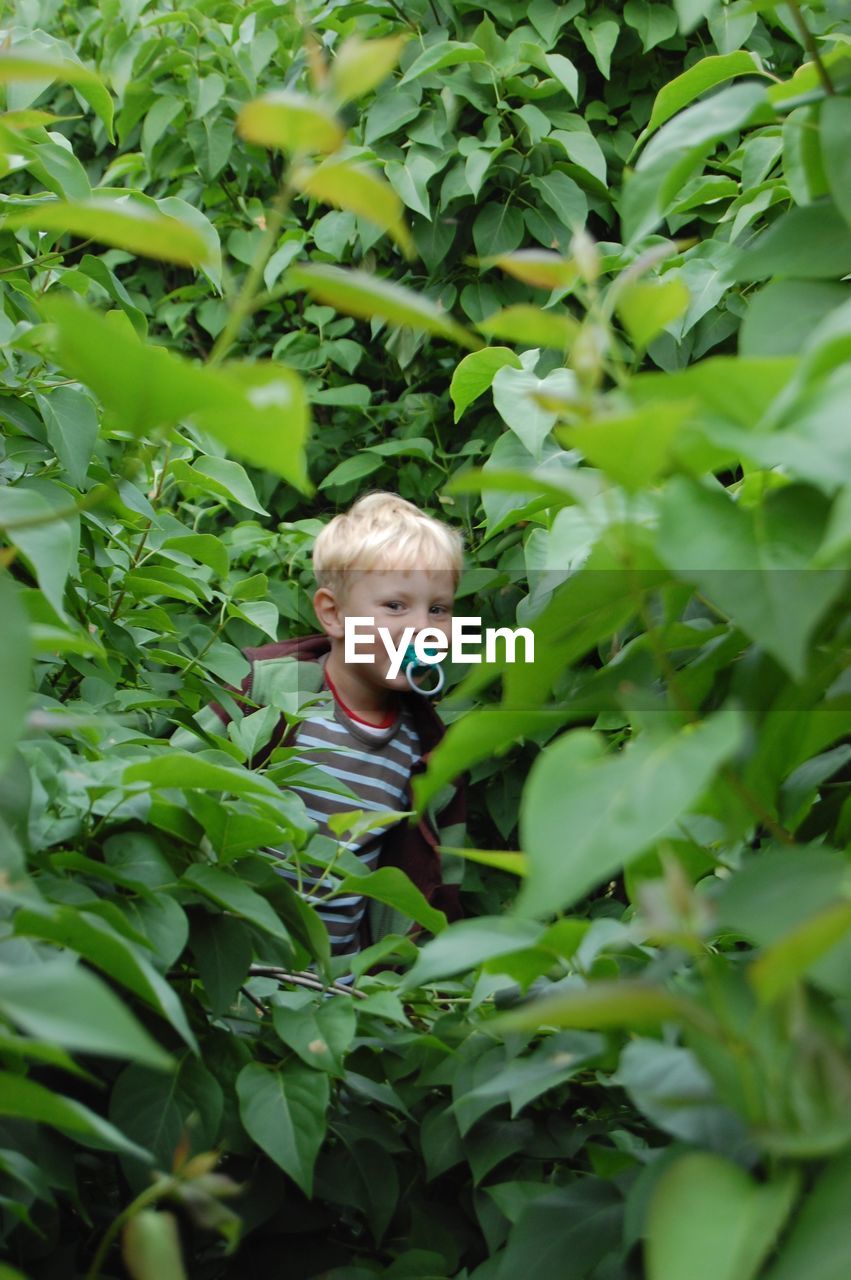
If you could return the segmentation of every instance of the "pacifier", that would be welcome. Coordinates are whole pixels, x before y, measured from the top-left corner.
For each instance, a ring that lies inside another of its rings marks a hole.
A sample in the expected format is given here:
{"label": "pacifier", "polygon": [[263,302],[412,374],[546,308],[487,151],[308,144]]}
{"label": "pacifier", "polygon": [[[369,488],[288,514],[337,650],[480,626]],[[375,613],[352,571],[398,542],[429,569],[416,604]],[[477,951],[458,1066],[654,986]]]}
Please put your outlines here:
{"label": "pacifier", "polygon": [[[439,650],[433,645],[435,661],[428,663],[422,663],[416,653],[414,644],[409,644],[403,658],[403,666],[409,686],[414,692],[427,697],[434,697],[442,690],[445,680],[445,673],[440,665]],[[414,673],[418,671],[428,671],[436,669],[437,677],[437,682],[432,688],[423,688],[415,682]],[[431,653],[427,642],[422,647],[426,653]]]}

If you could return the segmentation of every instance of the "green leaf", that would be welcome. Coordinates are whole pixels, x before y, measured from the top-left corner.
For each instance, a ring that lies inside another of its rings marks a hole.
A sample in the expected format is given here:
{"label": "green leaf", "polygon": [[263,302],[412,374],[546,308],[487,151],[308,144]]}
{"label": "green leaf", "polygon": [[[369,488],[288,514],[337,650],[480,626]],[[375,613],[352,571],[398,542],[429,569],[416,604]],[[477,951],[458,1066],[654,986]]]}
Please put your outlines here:
{"label": "green leaf", "polygon": [[555,369],[542,379],[528,370],[505,366],[496,372],[492,382],[494,403],[499,414],[534,457],[539,458],[545,440],[557,420],[557,413],[541,406],[539,397],[564,398],[566,402],[576,394],[575,375],[567,369]]}
{"label": "green leaf", "polygon": [[722,83],[743,75],[766,75],[756,55],[746,51],[740,51],[730,54],[703,58],[679,76],[667,83],[657,94],[649,121],[639,141],[644,141],[664,123],[708,90]]}
{"label": "green leaf", "polygon": [[214,902],[225,910],[255,925],[264,932],[285,942],[289,942],[289,934],[268,901],[234,874],[209,865],[193,864],[187,870],[181,879],[182,884]]}
{"label": "green leaf", "polygon": [[243,923],[224,914],[196,915],[191,928],[191,947],[214,1015],[219,1016],[227,1011],[248,974],[252,958],[251,936]]}
{"label": "green leaf", "polygon": [[194,1052],[198,1053],[198,1046],[176,992],[137,948],[113,929],[104,921],[77,908],[57,906],[48,909],[21,907],[14,916],[15,935],[40,938],[77,953],[88,962],[137,995],[169,1022]]}
{"label": "green leaf", "polygon": [[333,152],[341,146],[344,139],[344,131],[337,116],[314,99],[290,90],[276,90],[244,105],[237,116],[237,129],[240,135],[248,141],[266,147],[280,149],[292,154]]}
{"label": "green leaf", "polygon": [[617,43],[620,30],[617,22],[613,20],[613,15],[605,16],[608,11],[604,10],[587,19],[578,16],[575,20],[575,26],[587,48],[592,55],[604,79],[609,79],[611,70],[611,55]]}
{"label": "green leaf", "polygon": [[31,674],[31,661],[28,617],[20,598],[20,590],[6,569],[0,569],[0,775],[4,771],[24,726],[30,694]]}
{"label": "green leaf", "polygon": [[15,969],[4,965],[0,987],[0,1009],[5,1017],[35,1037],[54,1042],[69,1050],[120,1058],[130,1058],[158,1069],[168,1069],[172,1060],[131,1015],[123,1004],[102,981],[68,959],[62,958]]}
{"label": "green leaf", "polygon": [[733,279],[743,281],[761,280],[774,275],[811,279],[836,279],[851,272],[851,228],[831,203],[821,202],[802,207],[796,207],[782,215],[739,252],[731,267]]}
{"label": "green leaf", "polygon": [[619,292],[616,308],[636,348],[644,350],[655,337],[687,310],[690,300],[689,290],[680,278],[668,280],[651,281],[635,281]]}
{"label": "green leaf", "polygon": [[766,1280],[796,1280],[804,1274],[808,1280],[845,1280],[851,1265],[851,1235],[843,1226],[851,1193],[851,1154],[844,1154],[827,1165],[819,1174],[782,1245],[779,1258],[766,1274]]}
{"label": "green leaf", "polygon": [[127,197],[109,197],[101,195],[74,201],[46,201],[35,208],[7,217],[6,226],[12,229],[29,227],[96,240],[104,244],[158,260],[186,266],[201,266],[208,257],[207,244],[196,229],[174,217],[163,214]]}
{"label": "green leaf", "polygon": [[59,386],[54,388],[49,395],[40,395],[36,397],[46,429],[49,442],[63,466],[72,484],[79,489],[84,488],[88,468],[98,433],[98,422],[95,408],[90,398],[78,390],[70,387]]}
{"label": "green leaf", "polygon": [[13,83],[22,81],[53,82],[67,83],[74,86],[102,120],[110,143],[114,143],[113,122],[114,109],[112,99],[105,85],[98,74],[74,59],[49,56],[37,45],[19,44],[14,49],[4,48],[0,54],[0,83]]}
{"label": "green leaf", "polygon": [[162,551],[173,550],[189,556],[199,563],[209,566],[220,579],[226,577],[230,567],[230,561],[227,549],[221,540],[213,534],[198,534],[188,533],[167,538],[162,545]]}
{"label": "green leaf", "polygon": [[719,6],[720,0],[674,0],[674,4],[679,21],[679,30],[685,34],[690,32],[697,26],[711,13]]}
{"label": "green leaf", "polygon": [[[308,412],[302,381],[291,369],[269,362],[228,363],[221,368],[201,368],[162,348],[145,344],[121,326],[66,299],[49,299],[44,308],[58,329],[60,357],[65,367],[93,390],[120,423],[122,429],[141,434],[155,428],[174,425],[189,418],[239,456],[275,472],[301,489],[307,488],[302,448],[308,429]],[[100,351],[110,350],[110,361],[102,361]],[[197,461],[195,468],[203,470],[204,460]]]}
{"label": "green leaf", "polygon": [[[689,163],[690,158],[699,164],[707,147],[749,124],[768,123],[775,117],[761,84],[749,83],[733,85],[682,111],[656,132],[645,148],[637,166],[639,172],[652,169],[654,174],[668,167],[672,174],[677,174],[676,162]],[[666,197],[674,196],[682,183],[679,179],[675,186],[666,185],[663,192]],[[690,175],[691,170],[685,169],[682,180]]]}
{"label": "green leaf", "polygon": [[131,1217],[124,1228],[122,1239],[122,1255],[132,1280],[186,1280],[176,1216],[171,1213],[149,1209],[142,1209]]}
{"label": "green leaf", "polygon": [[498,370],[507,365],[517,369],[522,368],[519,359],[509,348],[497,346],[485,348],[464,357],[454,371],[450,385],[450,396],[454,405],[454,421],[457,422],[469,406],[492,385],[493,379]]}
{"label": "green leaf", "polygon": [[534,1030],[544,1027],[572,1028],[593,1030],[615,1028],[643,1029],[661,1026],[667,1022],[688,1023],[706,1021],[702,1010],[687,999],[673,994],[661,987],[637,981],[594,981],[585,986],[546,995],[500,1017],[497,1025],[503,1031]]}
{"label": "green leaf", "polygon": [[851,128],[851,98],[834,95],[826,98],[821,105],[819,135],[825,172],[830,190],[837,208],[847,224],[851,227],[851,175],[849,171],[847,146]]}
{"label": "green leaf", "polygon": [[574,64],[566,57],[557,53],[550,53],[544,55],[544,62],[553,77],[566,91],[576,104],[579,100],[579,92],[578,71]]}
{"label": "green leaf", "polygon": [[770,1003],[784,993],[805,975],[812,966],[816,963],[851,931],[851,903],[842,901],[805,920],[761,952],[749,971],[749,977],[762,1003]]}
{"label": "green leaf", "polygon": [[734,1162],[710,1153],[696,1152],[684,1155],[668,1166],[654,1189],[648,1212],[646,1254],[648,1280],[680,1280],[687,1275],[692,1280],[753,1280],[780,1232],[798,1195],[800,1180],[796,1170],[787,1170],[760,1184]]}
{"label": "green leaf", "polygon": [[421,949],[415,964],[404,979],[403,986],[408,989],[442,980],[473,969],[488,960],[533,946],[544,932],[543,925],[506,916],[496,917],[483,917],[457,922],[445,929],[440,936],[428,942]]}
{"label": "green leaf", "polygon": [[242,1122],[247,1132],[261,1148],[301,1189],[309,1198],[312,1194],[314,1165],[325,1136],[329,1095],[328,1076],[292,1059],[273,1071],[254,1062],[244,1067],[237,1078],[236,1085]]}
{"label": "green leaf", "polygon": [[548,311],[528,304],[517,304],[492,314],[477,325],[478,330],[488,336],[506,339],[526,346],[547,347],[562,351],[569,350],[579,331],[579,323],[571,316],[563,312]]}
{"label": "green leaf", "polygon": [[369,453],[360,453],[346,459],[333,468],[317,487],[321,490],[346,485],[372,474],[384,464],[381,456]]}
{"label": "green leaf", "polygon": [[501,254],[481,260],[481,266],[497,265],[508,274],[525,283],[552,290],[571,287],[578,279],[579,271],[575,261],[546,250],[534,249],[524,249],[513,253]]}
{"label": "green leaf", "polygon": [[565,174],[557,170],[541,177],[533,176],[529,179],[530,184],[547,206],[553,211],[564,226],[574,230],[583,226],[586,220],[588,208],[585,194],[579,186]]}
{"label": "green leaf", "polygon": [[172,1169],[182,1142],[189,1138],[193,1150],[209,1150],[218,1140],[223,1112],[223,1091],[215,1076],[196,1058],[186,1053],[182,1058],[175,1073],[168,1076],[155,1073],[135,1063],[124,1069],[115,1082],[111,1092],[109,1113],[111,1121],[131,1137],[146,1143],[161,1169]]}
{"label": "green leaf", "polygon": [[389,160],[385,166],[386,175],[393,188],[406,206],[426,219],[431,220],[431,208],[427,186],[429,181],[437,170],[437,163],[424,152],[408,152],[404,162]]}
{"label": "green leaf", "polygon": [[442,310],[439,305],[401,286],[363,271],[345,270],[333,266],[311,265],[290,267],[286,277],[296,286],[307,290],[321,301],[346,313],[367,319],[379,318],[396,325],[407,325],[416,330],[438,335],[475,350],[481,345],[476,338]]}
{"label": "green leaf", "polygon": [[801,678],[807,666],[809,637],[827,608],[843,589],[844,575],[839,571],[813,569],[810,563],[821,542],[826,514],[821,498],[813,490],[792,486],[769,494],[759,509],[739,507],[722,489],[711,490],[681,478],[670,482],[660,502],[659,554],[677,576],[698,586],[735,624],[776,658],[794,678]]}
{"label": "green leaf", "polygon": [[401,52],[409,37],[402,35],[369,40],[364,40],[352,35],[343,42],[331,66],[331,82],[336,97],[341,103],[357,99],[382,82],[396,66]]}
{"label": "green leaf", "polygon": [[[568,732],[544,749],[535,760],[521,802],[520,820],[521,846],[529,860],[529,874],[518,897],[517,910],[525,915],[548,915],[572,905],[674,830],[677,822],[702,795],[720,765],[734,753],[741,741],[742,723],[737,714],[725,711],[664,737],[646,731],[620,752],[607,753],[603,737],[585,728]],[[564,832],[571,833],[565,848]]]}
{"label": "green leaf", "polygon": [[230,460],[213,456],[201,456],[190,466],[182,460],[177,460],[171,467],[171,476],[180,483],[221,498],[230,499],[242,506],[263,516],[269,516],[268,512],[258,501],[255,489],[243,467],[239,464]]}
{"label": "green leaf", "polygon": [[446,926],[446,918],[443,912],[430,906],[421,892],[404,872],[395,867],[387,866],[363,876],[347,875],[338,887],[337,893],[346,894],[362,894],[369,899],[383,903],[399,911],[434,934],[441,932]]}
{"label": "green leaf", "polygon": [[638,491],[651,483],[672,466],[675,442],[690,414],[688,403],[675,403],[650,406],[638,412],[599,419],[593,422],[558,429],[556,435],[565,442],[580,449],[588,461],[599,468],[629,491]]}
{"label": "green leaf", "polygon": [[331,160],[313,168],[299,168],[293,173],[292,180],[294,186],[303,193],[321,201],[364,217],[387,232],[410,260],[414,255],[414,247],[410,233],[404,221],[401,201],[391,187],[379,179],[370,169],[341,160]]}
{"label": "green leaf", "polygon": [[318,1004],[313,996],[305,992],[277,993],[273,1010],[273,1022],[275,1030],[282,1042],[293,1050],[309,1067],[339,1076],[343,1074],[343,1059],[354,1037],[357,1023],[352,1001],[343,997],[323,1000]]}
{"label": "green leaf", "polygon": [[86,1147],[116,1152],[136,1158],[150,1165],[150,1155],[145,1149],[128,1140],[120,1131],[93,1111],[76,1100],[66,1097],[26,1077],[0,1071],[0,1115],[41,1123],[69,1134]]}
{"label": "green leaf", "polygon": [[399,82],[400,86],[431,72],[461,63],[485,61],[485,54],[479,46],[472,43],[445,40],[433,44],[417,57],[407,69]]}
{"label": "green leaf", "polygon": [[847,291],[844,286],[834,283],[804,280],[776,280],[750,295],[750,304],[744,316],[739,336],[739,349],[742,356],[793,356],[798,354],[818,323],[830,311],[847,300]]}
{"label": "green leaf", "polygon": [[624,9],[624,18],[627,24],[639,33],[642,43],[642,50],[646,53],[675,34],[677,30],[677,19],[673,10],[662,4],[652,3],[647,0],[627,0]]}
{"label": "green leaf", "polygon": [[277,789],[271,781],[236,764],[229,766],[206,758],[206,754],[170,750],[166,753],[128,765],[123,774],[123,782],[129,785],[139,782],[149,782],[152,787],[195,788],[239,795],[248,794],[277,796]]}
{"label": "green leaf", "polygon": [[473,227],[473,237],[477,253],[482,257],[506,254],[516,249],[523,239],[524,231],[523,217],[520,209],[506,201],[486,203],[477,214]]}
{"label": "green leaf", "polygon": [[14,545],[30,564],[43,594],[60,618],[64,619],[64,595],[66,583],[75,558],[74,539],[69,521],[57,517],[54,506],[42,492],[22,486],[5,486],[0,493],[0,526],[4,531],[4,537]]}

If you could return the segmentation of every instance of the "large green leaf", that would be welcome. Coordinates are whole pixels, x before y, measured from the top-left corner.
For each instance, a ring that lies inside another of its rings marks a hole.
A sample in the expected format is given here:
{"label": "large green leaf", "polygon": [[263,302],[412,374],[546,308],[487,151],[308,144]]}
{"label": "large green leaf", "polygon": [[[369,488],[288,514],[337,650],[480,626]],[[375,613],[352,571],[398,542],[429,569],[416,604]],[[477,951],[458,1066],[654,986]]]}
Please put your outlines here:
{"label": "large green leaf", "polygon": [[[80,307],[66,299],[50,299],[44,309],[58,329],[60,357],[66,369],[96,393],[123,429],[139,434],[190,419],[220,440],[235,455],[273,471],[303,489],[308,488],[302,450],[309,422],[302,381],[291,369],[270,362],[232,363],[216,369],[199,367],[163,349],[140,342],[127,327]],[[102,350],[110,350],[109,362],[100,358]]]}
{"label": "large green leaf", "polygon": [[670,1022],[701,1024],[705,1019],[700,1008],[684,997],[673,994],[662,987],[636,981],[605,982],[595,981],[583,986],[577,984],[569,989],[545,995],[501,1016],[499,1026],[506,1031],[553,1027],[587,1029],[629,1028],[638,1029],[658,1027]]}
{"label": "large green leaf", "polygon": [[687,1275],[692,1280],[753,1280],[791,1211],[799,1189],[799,1177],[790,1169],[760,1184],[737,1164],[714,1154],[696,1152],[682,1156],[666,1169],[655,1189],[649,1208],[646,1253],[648,1280],[680,1280]]}
{"label": "large green leaf", "polygon": [[734,753],[741,741],[742,723],[733,712],[723,712],[672,734],[643,734],[619,753],[607,753],[602,736],[584,728],[567,733],[544,749],[534,763],[522,798],[520,819],[521,845],[529,860],[529,873],[518,898],[517,909],[525,915],[547,915],[573,904],[674,830],[677,822],[701,796],[722,763]]}
{"label": "large green leaf", "polygon": [[454,406],[454,421],[458,421],[466,409],[472,403],[490,387],[498,370],[506,365],[510,365],[515,368],[521,368],[520,360],[508,347],[497,346],[484,348],[465,356],[454,371],[449,390]]}
{"label": "large green leaf", "polygon": [[0,717],[0,774],[4,770],[23,728],[29,699],[30,679],[30,646],[28,618],[20,599],[18,587],[4,568],[0,573],[0,698],[3,702]]}
{"label": "large green leaf", "polygon": [[85,960],[132,991],[169,1021],[189,1046],[198,1053],[198,1047],[177,994],[140,950],[110,927],[105,921],[76,908],[56,906],[50,910],[21,908],[14,917],[15,934],[43,939],[78,953]]}
{"label": "large green leaf", "polygon": [[368,898],[388,905],[401,912],[434,934],[441,932],[447,925],[444,913],[430,906],[421,892],[404,872],[395,867],[387,866],[363,876],[347,875],[338,888],[341,894],[362,894]]}
{"label": "large green leaf", "polygon": [[225,910],[252,923],[264,932],[285,942],[289,942],[289,934],[269,902],[236,875],[212,866],[194,864],[187,869],[181,881],[184,885],[219,905]]}
{"label": "large green leaf", "polygon": [[756,55],[746,51],[738,51],[722,56],[711,56],[701,59],[679,76],[665,84],[656,96],[650,118],[641,139],[647,138],[663,124],[702,94],[722,83],[744,75],[766,75]]}
{"label": "large green leaf", "polygon": [[191,1135],[191,1145],[196,1150],[209,1150],[218,1139],[223,1112],[223,1093],[215,1075],[196,1058],[187,1054],[182,1058],[173,1076],[163,1076],[135,1063],[128,1066],[118,1077],[112,1089],[109,1114],[112,1122],[130,1137],[142,1143],[151,1150],[160,1168],[172,1169],[182,1141]]}
{"label": "large green leaf", "polygon": [[407,69],[399,83],[403,85],[422,76],[461,63],[485,61],[485,52],[476,44],[448,40],[444,40],[432,45],[417,56]]}
{"label": "large green leaf", "polygon": [[0,1009],[4,1016],[33,1036],[56,1043],[69,1050],[120,1058],[130,1058],[158,1069],[168,1068],[171,1064],[170,1058],[132,1016],[123,1004],[102,981],[68,959],[62,958],[15,969],[4,965],[0,987]]}
{"label": "large green leaf", "polygon": [[93,239],[110,246],[162,261],[188,266],[200,266],[208,259],[207,243],[195,228],[177,218],[156,212],[140,202],[124,197],[93,196],[88,199],[72,201],[46,201],[34,208],[9,217],[6,224],[10,228],[32,228],[77,236],[82,239]]}
{"label": "large green leaf", "polygon": [[293,1058],[274,1070],[253,1062],[242,1069],[236,1081],[242,1123],[248,1133],[275,1163],[292,1178],[308,1197],[312,1194],[315,1162],[325,1136],[329,1095],[328,1077]]}
{"label": "large green leaf", "polygon": [[477,339],[460,325],[437,304],[397,284],[360,270],[343,270],[332,265],[291,266],[287,274],[288,281],[307,290],[321,301],[346,313],[367,319],[377,318],[447,338],[475,350],[481,345]]}
{"label": "large green leaf", "polygon": [[42,1123],[66,1133],[87,1147],[116,1152],[150,1163],[150,1155],[146,1149],[128,1140],[120,1131],[89,1108],[78,1102],[23,1076],[0,1071],[0,1115]]}
{"label": "large green leaf", "polygon": [[422,948],[414,966],[405,978],[405,987],[410,988],[447,978],[473,969],[487,960],[534,945],[543,932],[543,927],[532,922],[510,918],[483,917],[455,923]]}
{"label": "large green leaf", "polygon": [[845,1229],[847,1208],[851,1194],[851,1154],[846,1154],[831,1162],[818,1176],[781,1248],[779,1258],[767,1273],[766,1280],[795,1280],[804,1273],[811,1280],[844,1280],[851,1265],[851,1234]]}
{"label": "large green leaf", "polygon": [[826,512],[819,496],[812,490],[793,486],[771,493],[758,510],[737,505],[726,493],[680,479],[670,482],[660,504],[659,551],[677,577],[695,584],[742,630],[774,656],[794,677],[801,677],[806,667],[809,639],[824,612],[843,590],[844,574],[839,570],[818,570],[810,567],[823,535]]}
{"label": "large green leaf", "polygon": [[742,248],[733,264],[734,278],[741,281],[754,281],[776,276],[811,279],[837,279],[851,272],[851,228],[832,202],[822,201],[802,207],[796,207],[784,214]]}

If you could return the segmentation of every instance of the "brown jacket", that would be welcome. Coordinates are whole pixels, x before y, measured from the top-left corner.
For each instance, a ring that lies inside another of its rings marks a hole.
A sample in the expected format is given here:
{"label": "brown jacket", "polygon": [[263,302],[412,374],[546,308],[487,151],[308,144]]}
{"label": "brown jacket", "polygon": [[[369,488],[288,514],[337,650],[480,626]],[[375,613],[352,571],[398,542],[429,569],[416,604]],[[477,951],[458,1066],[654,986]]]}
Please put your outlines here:
{"label": "brown jacket", "polygon": [[[443,884],[437,833],[429,819],[424,816],[416,821],[404,821],[389,829],[383,843],[380,866],[397,866],[405,872],[431,905],[444,912],[451,921],[461,915],[457,886]],[[246,698],[250,697],[254,662],[294,656],[299,661],[316,661],[330,650],[330,640],[323,633],[245,649],[244,654],[253,669],[242,683],[240,693]],[[413,717],[423,756],[412,768],[412,776],[425,771],[431,752],[445,734],[445,728],[428,697],[403,693]],[[465,781],[462,777],[456,785],[453,796],[440,814],[441,825],[464,823],[466,814]],[[274,749],[285,742],[287,729],[283,715],[270,742],[252,764],[261,764]],[[225,725],[231,718],[223,707],[215,703],[213,708]],[[407,791],[407,807],[413,808],[412,788],[409,780]]]}

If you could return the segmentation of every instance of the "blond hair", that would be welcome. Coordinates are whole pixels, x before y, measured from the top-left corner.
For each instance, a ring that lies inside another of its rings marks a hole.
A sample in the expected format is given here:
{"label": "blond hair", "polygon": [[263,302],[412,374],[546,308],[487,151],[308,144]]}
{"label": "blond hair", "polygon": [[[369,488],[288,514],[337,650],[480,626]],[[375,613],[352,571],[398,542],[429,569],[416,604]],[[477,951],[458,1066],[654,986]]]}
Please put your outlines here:
{"label": "blond hair", "polygon": [[390,492],[376,491],[360,497],[348,511],[333,518],[317,537],[312,554],[314,573],[318,586],[340,591],[352,571],[383,569],[406,570],[424,570],[447,569],[454,573],[456,587],[463,567],[463,538],[456,530],[419,510],[414,504]]}

